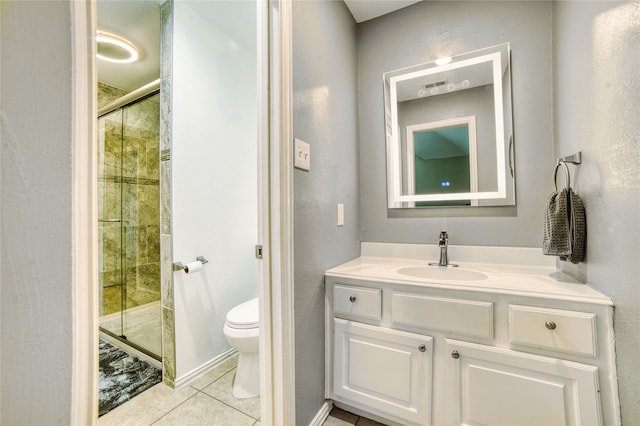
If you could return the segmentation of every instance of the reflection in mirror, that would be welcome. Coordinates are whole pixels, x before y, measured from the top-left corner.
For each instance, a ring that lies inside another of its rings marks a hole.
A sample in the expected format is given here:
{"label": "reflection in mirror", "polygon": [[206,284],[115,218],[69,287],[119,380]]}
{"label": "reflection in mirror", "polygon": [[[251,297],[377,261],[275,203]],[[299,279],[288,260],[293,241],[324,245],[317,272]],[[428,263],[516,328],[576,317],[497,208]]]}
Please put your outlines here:
{"label": "reflection in mirror", "polygon": [[514,183],[511,154],[511,101],[509,59],[509,44],[496,46],[456,56],[445,64],[428,63],[385,73],[384,81],[387,146],[388,208],[405,208],[409,207],[511,205],[515,204]]}
{"label": "reflection in mirror", "polygon": [[[403,187],[407,188],[407,195],[443,194],[477,192],[478,183],[477,166],[476,131],[475,116],[471,116],[406,126],[406,156],[404,168],[407,172],[404,177]],[[409,202],[413,206],[477,205],[477,200],[447,200],[443,201],[429,201]]]}

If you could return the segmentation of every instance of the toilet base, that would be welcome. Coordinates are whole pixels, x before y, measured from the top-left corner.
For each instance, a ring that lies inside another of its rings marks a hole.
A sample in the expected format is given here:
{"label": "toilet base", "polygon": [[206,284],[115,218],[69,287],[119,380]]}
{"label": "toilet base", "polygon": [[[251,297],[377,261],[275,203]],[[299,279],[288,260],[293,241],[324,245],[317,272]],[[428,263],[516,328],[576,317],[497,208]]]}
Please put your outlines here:
{"label": "toilet base", "polygon": [[238,360],[235,378],[232,391],[233,396],[240,399],[252,398],[260,395],[259,352],[251,353],[243,353],[241,352]]}

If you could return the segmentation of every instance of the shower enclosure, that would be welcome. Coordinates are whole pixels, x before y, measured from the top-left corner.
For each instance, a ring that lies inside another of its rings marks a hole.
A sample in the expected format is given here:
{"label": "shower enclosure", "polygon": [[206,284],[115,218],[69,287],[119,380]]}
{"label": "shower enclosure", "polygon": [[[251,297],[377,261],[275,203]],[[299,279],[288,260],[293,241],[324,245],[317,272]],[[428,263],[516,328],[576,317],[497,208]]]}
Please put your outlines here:
{"label": "shower enclosure", "polygon": [[[98,172],[100,328],[102,332],[159,360],[161,355],[160,262],[159,194],[159,120],[160,110],[159,82],[153,82],[110,103],[99,110],[98,124],[99,138]],[[98,94],[103,94],[105,90],[103,85]]]}

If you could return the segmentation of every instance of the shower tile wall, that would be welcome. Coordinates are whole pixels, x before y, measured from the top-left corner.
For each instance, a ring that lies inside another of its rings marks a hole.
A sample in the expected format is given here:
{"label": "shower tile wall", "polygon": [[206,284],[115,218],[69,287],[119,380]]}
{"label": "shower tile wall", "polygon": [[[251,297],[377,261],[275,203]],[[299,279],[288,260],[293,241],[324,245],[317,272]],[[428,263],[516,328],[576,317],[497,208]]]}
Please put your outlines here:
{"label": "shower tile wall", "polygon": [[[158,95],[127,107],[123,114],[116,112],[101,120],[100,141],[105,147],[100,151],[104,157],[99,159],[99,209],[101,217],[99,240],[102,256],[100,282],[103,293],[102,316],[122,310],[120,297],[121,285],[126,284],[126,308],[131,308],[160,299],[160,240],[159,217],[159,99]],[[98,97],[99,106],[103,106],[122,96],[125,92],[104,84],[99,84]],[[110,222],[119,219],[123,222]]]}
{"label": "shower tile wall", "polygon": [[162,2],[160,10],[161,18],[161,87],[160,94],[161,98],[160,145],[161,154],[160,171],[160,220],[162,269],[161,267],[162,344],[163,372],[163,383],[171,387],[175,387],[176,369],[175,330],[175,316],[173,290],[172,252],[171,181],[171,140],[172,128],[171,101],[172,87],[173,29],[173,1],[167,0]]}

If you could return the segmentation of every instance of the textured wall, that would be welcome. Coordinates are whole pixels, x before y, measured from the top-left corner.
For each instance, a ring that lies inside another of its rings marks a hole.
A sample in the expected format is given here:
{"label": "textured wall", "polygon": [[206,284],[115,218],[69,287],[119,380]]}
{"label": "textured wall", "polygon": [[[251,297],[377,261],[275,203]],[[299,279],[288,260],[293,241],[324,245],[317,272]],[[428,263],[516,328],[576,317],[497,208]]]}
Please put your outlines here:
{"label": "textured wall", "polygon": [[[359,251],[358,160],[357,109],[355,47],[355,23],[342,2],[308,1],[295,1],[293,5],[293,134],[311,145],[311,172],[294,170],[294,243],[295,350],[296,424],[308,424],[324,402],[324,270],[358,256]],[[345,227],[337,227],[337,203],[344,203]]]}
{"label": "textured wall", "polygon": [[71,191],[72,173],[72,44],[70,26],[72,2],[62,1],[2,2],[1,7],[1,99],[1,237],[1,358],[0,381],[2,385],[0,425],[69,425],[71,420],[72,333],[72,195]]}
{"label": "textured wall", "polygon": [[577,167],[572,166],[574,187],[585,203],[588,226],[587,254],[584,262],[576,266],[559,261],[560,266],[580,276],[589,283],[616,301],[615,322],[617,361],[623,425],[640,425],[640,371],[637,366],[640,349],[640,266],[640,227],[638,222],[640,209],[640,131],[638,119],[640,115],[640,57],[637,52],[640,41],[640,1],[580,2],[554,2],[554,101],[555,155],[565,156],[581,150],[583,154],[583,164]]}
{"label": "textured wall", "polygon": [[[551,2],[426,1],[358,25],[359,121],[360,145],[360,183],[362,240],[374,242],[435,243],[440,230],[448,229],[451,244],[537,247],[541,245],[544,204],[552,185],[551,175],[554,165],[552,138]],[[382,74],[386,71],[433,60],[446,53],[461,53],[498,44],[510,41],[512,52],[517,207],[447,208],[415,209],[389,215],[387,209],[385,143],[382,85]]]}

